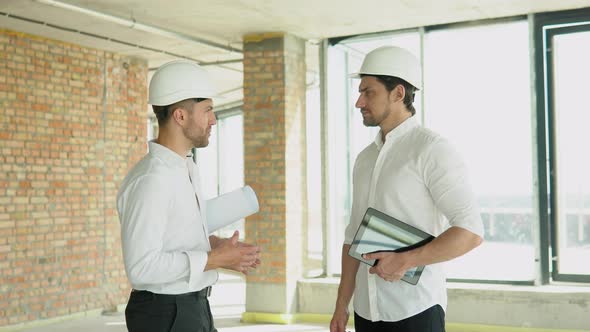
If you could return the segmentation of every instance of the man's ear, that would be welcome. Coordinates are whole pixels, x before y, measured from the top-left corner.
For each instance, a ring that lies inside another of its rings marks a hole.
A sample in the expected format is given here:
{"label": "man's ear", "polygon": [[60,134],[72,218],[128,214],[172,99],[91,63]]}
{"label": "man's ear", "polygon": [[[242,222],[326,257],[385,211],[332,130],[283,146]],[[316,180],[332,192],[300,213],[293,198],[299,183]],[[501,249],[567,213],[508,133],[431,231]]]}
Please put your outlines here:
{"label": "man's ear", "polygon": [[185,116],[184,111],[181,107],[175,107],[171,112],[171,116],[174,121],[179,124],[182,124],[186,118],[186,114]]}
{"label": "man's ear", "polygon": [[390,101],[393,102],[403,101],[406,92],[405,88],[402,84],[398,84],[389,94]]}

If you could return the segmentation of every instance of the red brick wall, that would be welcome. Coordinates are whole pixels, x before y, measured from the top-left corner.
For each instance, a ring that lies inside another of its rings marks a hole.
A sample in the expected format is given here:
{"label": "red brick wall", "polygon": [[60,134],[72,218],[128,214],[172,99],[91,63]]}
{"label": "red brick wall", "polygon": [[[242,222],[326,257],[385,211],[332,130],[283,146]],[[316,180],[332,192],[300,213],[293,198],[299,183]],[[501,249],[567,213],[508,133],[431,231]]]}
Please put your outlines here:
{"label": "red brick wall", "polygon": [[302,226],[307,209],[305,162],[305,77],[306,73],[304,47],[304,42],[294,37],[281,34],[250,34],[244,37],[244,107],[245,177],[245,182],[253,187],[257,194],[260,202],[260,212],[248,218],[246,224],[246,234],[249,241],[255,242],[262,246],[262,265],[247,278],[248,282],[272,284],[285,284],[290,278],[295,280],[301,276],[302,234]]}
{"label": "red brick wall", "polygon": [[0,326],[9,325],[95,309],[108,308],[126,301],[128,286],[122,262],[118,221],[115,203],[117,188],[129,168],[145,154],[147,65],[144,61],[115,54],[6,30],[0,30],[0,201]]}
{"label": "red brick wall", "polygon": [[251,185],[256,192],[260,203],[260,212],[248,218],[245,226],[247,237],[262,246],[262,265],[248,277],[248,281],[279,283],[285,282],[286,275],[285,220],[286,209],[285,202],[286,189],[285,178],[285,110],[284,61],[282,38],[258,43],[245,41],[244,50],[244,131],[245,153],[245,183]]}

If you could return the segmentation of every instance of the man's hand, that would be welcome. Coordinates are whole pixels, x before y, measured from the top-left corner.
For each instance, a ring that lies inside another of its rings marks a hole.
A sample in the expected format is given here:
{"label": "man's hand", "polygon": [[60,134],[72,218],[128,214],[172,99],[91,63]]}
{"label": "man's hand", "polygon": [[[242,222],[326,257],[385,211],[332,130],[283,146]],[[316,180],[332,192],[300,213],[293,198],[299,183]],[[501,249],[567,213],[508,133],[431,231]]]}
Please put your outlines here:
{"label": "man's hand", "polygon": [[257,248],[256,254],[256,258],[253,264],[249,265],[248,268],[250,268],[255,269],[259,264],[260,266],[261,262],[259,258],[260,248],[253,245],[238,241],[237,244],[238,247],[246,248],[250,248],[254,247]]}
{"label": "man's hand", "polygon": [[409,262],[405,253],[387,252],[378,252],[376,253],[371,253],[363,254],[363,258],[369,260],[378,260],[378,263],[369,269],[369,273],[376,274],[383,279],[387,281],[398,281],[403,277],[407,270],[413,267]]}
{"label": "man's hand", "polygon": [[336,309],[331,320],[330,325],[330,332],[345,332],[346,327],[349,317],[349,313],[347,309],[342,310]]}
{"label": "man's hand", "polygon": [[363,258],[372,260],[377,259],[379,260],[378,264],[372,267],[369,272],[377,275],[385,280],[390,281],[400,280],[404,275],[407,270],[418,266],[435,264],[453,259],[462,255],[470,251],[481,244],[483,240],[480,236],[466,229],[456,226],[452,226],[429,243],[423,246],[407,251],[401,253],[389,252],[384,252],[364,254]]}
{"label": "man's hand", "polygon": [[260,263],[259,255],[260,251],[260,247],[244,243],[238,241],[239,237],[239,232],[236,230],[231,238],[223,239],[216,238],[212,241],[212,251],[208,253],[208,261],[205,270],[220,268],[223,268],[247,274],[249,268],[256,268]]}
{"label": "man's hand", "polygon": [[338,290],[338,295],[335,306],[335,310],[330,325],[330,332],[345,332],[346,326],[348,322],[349,316],[348,306],[353,295],[355,286],[355,279],[360,263],[360,262],[347,254],[350,249],[350,244],[344,244],[342,248],[342,269],[339,287]]}

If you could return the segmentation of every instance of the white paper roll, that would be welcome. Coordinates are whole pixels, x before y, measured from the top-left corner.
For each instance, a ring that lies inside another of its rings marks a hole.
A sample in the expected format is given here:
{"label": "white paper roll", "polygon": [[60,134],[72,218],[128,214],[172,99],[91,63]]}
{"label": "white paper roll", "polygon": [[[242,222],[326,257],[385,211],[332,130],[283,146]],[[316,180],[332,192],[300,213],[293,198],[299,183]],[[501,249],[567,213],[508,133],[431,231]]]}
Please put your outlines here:
{"label": "white paper roll", "polygon": [[259,206],[256,194],[250,186],[245,186],[233,191],[208,200],[206,202],[207,223],[209,232],[211,233],[232,223],[258,212]]}

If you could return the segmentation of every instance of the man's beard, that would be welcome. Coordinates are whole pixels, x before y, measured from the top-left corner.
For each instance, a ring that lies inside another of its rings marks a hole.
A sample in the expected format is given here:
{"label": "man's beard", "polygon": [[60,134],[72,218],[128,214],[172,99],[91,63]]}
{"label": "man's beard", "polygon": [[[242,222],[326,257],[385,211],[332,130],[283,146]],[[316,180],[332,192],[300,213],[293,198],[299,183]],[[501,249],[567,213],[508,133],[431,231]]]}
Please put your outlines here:
{"label": "man's beard", "polygon": [[363,124],[367,127],[375,127],[380,125],[380,123],[390,115],[391,111],[389,108],[386,108],[383,113],[379,113],[378,118],[375,117],[373,112],[369,112],[367,116],[363,116]]}
{"label": "man's beard", "polygon": [[205,147],[209,145],[209,137],[206,131],[203,135],[198,135],[195,133],[191,133],[190,131],[186,130],[185,129],[184,135],[185,133],[185,137],[189,138],[194,148],[201,148]]}
{"label": "man's beard", "polygon": [[379,123],[373,118],[363,118],[363,124],[367,127],[375,127],[379,125]]}

